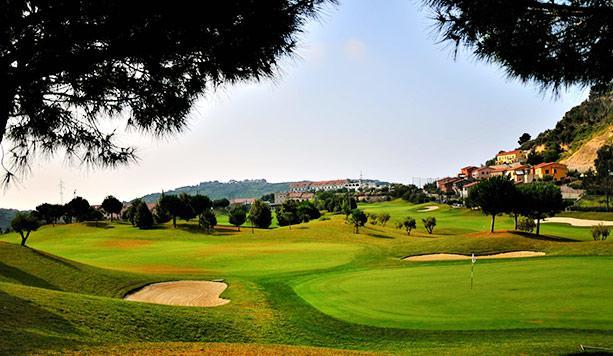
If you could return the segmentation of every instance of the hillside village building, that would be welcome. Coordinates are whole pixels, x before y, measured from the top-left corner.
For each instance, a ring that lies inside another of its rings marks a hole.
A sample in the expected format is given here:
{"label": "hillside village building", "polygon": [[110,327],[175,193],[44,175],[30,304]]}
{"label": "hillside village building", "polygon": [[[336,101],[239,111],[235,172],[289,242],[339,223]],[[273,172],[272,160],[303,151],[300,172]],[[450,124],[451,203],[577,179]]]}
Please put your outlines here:
{"label": "hillside village building", "polygon": [[502,151],[496,155],[496,164],[499,165],[505,164],[522,163],[526,161],[526,156],[525,151],[517,149],[519,150],[506,151]]}
{"label": "hillside village building", "polygon": [[315,197],[313,192],[278,192],[274,194],[274,204],[277,205],[283,204],[286,200],[306,201],[311,200]]}
{"label": "hillside village building", "polygon": [[535,177],[539,179],[543,179],[547,176],[553,177],[553,180],[558,181],[562,180],[566,177],[568,173],[568,169],[566,165],[553,162],[548,163],[542,163],[537,165],[533,167],[533,172]]}

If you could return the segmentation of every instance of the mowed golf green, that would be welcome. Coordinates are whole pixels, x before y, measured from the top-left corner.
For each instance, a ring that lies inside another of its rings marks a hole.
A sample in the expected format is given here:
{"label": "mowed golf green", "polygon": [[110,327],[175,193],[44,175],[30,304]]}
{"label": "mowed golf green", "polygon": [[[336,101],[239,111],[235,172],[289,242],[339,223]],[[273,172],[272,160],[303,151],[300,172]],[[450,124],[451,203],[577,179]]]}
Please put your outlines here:
{"label": "mowed golf green", "polygon": [[477,264],[473,288],[470,282],[470,261],[462,262],[428,264],[409,262],[413,266],[391,269],[381,269],[333,274],[314,278],[298,284],[294,288],[299,295],[315,307],[334,317],[351,322],[383,327],[420,329],[467,330],[529,328],[566,328],[605,329],[613,326],[613,299],[601,300],[602,296],[613,294],[613,273],[599,274],[594,271],[610,271],[613,266],[613,257],[590,257],[574,258],[558,257],[499,261],[481,261]]}
{"label": "mowed golf green", "polygon": [[[393,217],[386,227],[368,224],[355,235],[342,215],[295,226],[265,230],[219,226],[213,234],[203,234],[194,222],[181,222],[176,229],[169,225],[142,231],[124,223],[79,224],[46,226],[33,233],[26,249],[19,247],[17,234],[0,236],[0,303],[4,317],[0,327],[0,354],[66,352],[80,349],[154,352],[218,347],[245,352],[265,352],[271,344],[282,344],[283,353],[334,353],[341,349],[414,354],[523,353],[569,353],[577,351],[580,343],[613,348],[612,286],[613,252],[611,241],[592,241],[589,228],[558,224],[543,224],[541,237],[512,232],[512,218],[499,216],[495,234],[488,233],[490,219],[476,211],[433,204],[412,205],[400,200],[359,206],[367,212],[389,212]],[[216,308],[177,307],[129,302],[120,299],[130,290],[155,281],[222,278],[230,286],[220,295],[232,302]],[[477,260],[474,287],[471,291],[469,261],[442,262],[404,262],[406,256],[434,253],[487,254],[522,250],[545,252],[545,257],[503,260]],[[409,235],[393,228],[393,222],[409,215],[418,220],[418,228]],[[438,223],[432,235],[424,231],[420,219],[434,215]],[[439,206],[436,210],[422,212],[427,206]]]}

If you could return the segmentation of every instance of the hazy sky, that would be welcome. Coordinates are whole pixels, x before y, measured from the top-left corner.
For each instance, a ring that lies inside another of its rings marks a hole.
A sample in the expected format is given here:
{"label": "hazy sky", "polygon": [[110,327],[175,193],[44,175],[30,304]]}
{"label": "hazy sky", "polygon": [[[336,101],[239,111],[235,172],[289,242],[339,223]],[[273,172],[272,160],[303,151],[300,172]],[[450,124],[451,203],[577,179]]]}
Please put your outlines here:
{"label": "hazy sky", "polygon": [[518,137],[525,131],[533,135],[554,125],[568,109],[582,101],[587,95],[587,91],[571,90],[554,99],[550,94],[542,94],[535,85],[525,85],[506,78],[503,71],[494,66],[475,61],[468,53],[460,53],[455,61],[450,48],[436,43],[431,21],[418,2],[407,0],[373,1],[346,0],[334,8],[329,8],[319,21],[309,24],[300,44],[299,57],[285,60],[280,75],[274,80],[229,87],[199,102],[193,111],[189,130],[181,135],[163,140],[127,135],[122,140],[137,145],[140,159],[139,164],[113,170],[92,170],[66,163],[62,157],[37,162],[29,175],[0,195],[0,207],[29,209],[42,202],[60,202],[59,181],[64,181],[64,201],[69,200],[75,191],[93,204],[98,203],[109,194],[128,200],[148,193],[209,180],[264,178],[273,182],[308,179],[314,180],[358,177],[361,171],[368,178],[408,183],[415,177],[438,177],[455,173],[462,166],[482,163],[502,149],[514,149]]}

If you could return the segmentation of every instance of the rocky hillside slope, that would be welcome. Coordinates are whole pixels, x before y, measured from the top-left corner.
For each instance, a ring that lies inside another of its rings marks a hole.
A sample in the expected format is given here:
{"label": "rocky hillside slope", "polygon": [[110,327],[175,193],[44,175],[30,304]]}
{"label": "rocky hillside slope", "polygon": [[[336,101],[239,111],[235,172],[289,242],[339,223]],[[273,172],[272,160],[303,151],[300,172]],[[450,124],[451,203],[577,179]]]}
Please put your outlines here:
{"label": "rocky hillside slope", "polygon": [[602,89],[593,89],[588,99],[569,110],[553,129],[547,130],[540,134],[536,138],[521,145],[521,149],[533,149],[537,152],[551,150],[559,152],[559,161],[569,166],[570,169],[584,172],[593,167],[593,162],[596,157],[596,153],[600,147],[613,142],[613,87]]}

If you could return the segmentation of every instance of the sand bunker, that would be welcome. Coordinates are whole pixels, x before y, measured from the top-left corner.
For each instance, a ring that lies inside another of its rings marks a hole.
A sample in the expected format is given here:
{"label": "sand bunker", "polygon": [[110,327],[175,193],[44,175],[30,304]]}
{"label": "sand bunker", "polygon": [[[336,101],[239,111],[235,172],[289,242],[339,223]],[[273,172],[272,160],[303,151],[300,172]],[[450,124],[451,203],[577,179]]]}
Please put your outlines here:
{"label": "sand bunker", "polygon": [[227,283],[208,281],[176,281],[174,282],[167,282],[151,284],[139,290],[124,297],[125,300],[167,305],[182,306],[214,307],[226,304],[230,302],[230,300],[219,298],[220,294],[227,288]]}
{"label": "sand bunker", "polygon": [[558,223],[569,224],[573,226],[582,227],[589,227],[597,225],[602,224],[606,226],[613,226],[613,221],[597,220],[580,219],[567,217],[551,217],[542,221],[542,223]]}
{"label": "sand bunker", "polygon": [[428,212],[433,211],[439,209],[439,206],[428,206],[422,209],[418,210],[418,212]]}
{"label": "sand bunker", "polygon": [[[412,256],[404,258],[404,260],[413,261],[437,261],[460,260],[467,260],[471,259],[471,256],[458,254],[430,254],[426,255]],[[494,259],[515,258],[534,257],[543,256],[546,254],[543,252],[527,251],[515,251],[513,252],[499,253],[499,254],[480,256],[476,256],[477,259]]]}

